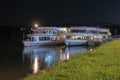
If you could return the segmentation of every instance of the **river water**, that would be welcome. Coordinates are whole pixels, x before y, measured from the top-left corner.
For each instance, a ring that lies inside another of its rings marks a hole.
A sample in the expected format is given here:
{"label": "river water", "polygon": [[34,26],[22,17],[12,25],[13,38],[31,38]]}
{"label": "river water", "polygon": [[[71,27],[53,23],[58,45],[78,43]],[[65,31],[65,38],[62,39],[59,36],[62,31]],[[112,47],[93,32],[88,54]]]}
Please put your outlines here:
{"label": "river water", "polygon": [[17,80],[21,79],[29,74],[34,73],[32,74],[36,74],[38,71],[39,70],[44,69],[42,68],[48,67],[59,61],[70,60],[68,59],[75,55],[78,54],[79,54],[86,51],[90,49],[91,48],[89,48],[85,46],[68,47],[62,46],[44,47],[40,46],[42,47],[22,47],[7,45],[3,45],[1,46],[0,47],[0,80]]}

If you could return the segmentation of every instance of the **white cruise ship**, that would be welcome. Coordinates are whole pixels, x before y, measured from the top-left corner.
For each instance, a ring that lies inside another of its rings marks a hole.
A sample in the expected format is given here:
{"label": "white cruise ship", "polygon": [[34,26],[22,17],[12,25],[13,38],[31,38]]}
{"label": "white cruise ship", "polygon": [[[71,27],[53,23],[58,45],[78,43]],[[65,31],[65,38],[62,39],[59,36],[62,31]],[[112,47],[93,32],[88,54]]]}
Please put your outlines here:
{"label": "white cruise ship", "polygon": [[24,46],[33,46],[46,45],[57,44],[63,42],[65,41],[62,41],[66,39],[66,36],[61,34],[66,34],[67,32],[67,28],[63,28],[51,27],[36,27],[38,28],[34,28],[30,29],[34,32],[31,34],[27,34],[27,40],[26,38],[23,42]]}
{"label": "white cruise ship", "polygon": [[102,41],[104,37],[105,36],[108,34],[104,34],[104,35],[99,32],[104,30],[105,29],[101,29],[97,27],[89,27],[83,26],[79,26],[77,27],[70,27],[70,31],[67,35],[66,33],[66,39],[65,44],[68,45],[83,45],[88,44],[88,40],[98,41]]}

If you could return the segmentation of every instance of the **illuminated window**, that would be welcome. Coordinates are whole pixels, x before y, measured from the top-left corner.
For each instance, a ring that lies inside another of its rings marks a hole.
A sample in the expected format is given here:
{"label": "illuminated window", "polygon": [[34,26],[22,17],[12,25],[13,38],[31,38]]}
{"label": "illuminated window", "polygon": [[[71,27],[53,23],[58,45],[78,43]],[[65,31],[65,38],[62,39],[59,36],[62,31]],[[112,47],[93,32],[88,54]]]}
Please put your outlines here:
{"label": "illuminated window", "polygon": [[94,39],[92,35],[91,37],[89,38],[93,40]]}

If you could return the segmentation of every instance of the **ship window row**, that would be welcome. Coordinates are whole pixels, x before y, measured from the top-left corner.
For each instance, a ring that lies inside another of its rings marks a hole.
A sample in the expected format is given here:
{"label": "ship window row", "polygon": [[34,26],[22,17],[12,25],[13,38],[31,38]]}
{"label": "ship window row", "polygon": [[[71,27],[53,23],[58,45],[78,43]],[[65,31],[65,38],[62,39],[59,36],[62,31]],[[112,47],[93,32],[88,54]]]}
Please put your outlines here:
{"label": "ship window row", "polygon": [[87,39],[87,37],[85,36],[67,36],[67,39],[78,40]]}
{"label": "ship window row", "polygon": [[99,34],[108,34],[108,32],[99,32]]}
{"label": "ship window row", "polygon": [[91,33],[95,34],[99,31],[91,30],[71,30],[72,33]]}
{"label": "ship window row", "polygon": [[94,40],[92,39],[96,40],[104,38],[101,36],[68,36],[65,38],[73,40],[82,40],[89,39]]}
{"label": "ship window row", "polygon": [[71,30],[72,33],[83,33],[87,31],[84,30]]}
{"label": "ship window row", "polygon": [[50,40],[50,37],[28,37],[28,41],[39,41]]}
{"label": "ship window row", "polygon": [[38,31],[46,34],[56,34],[67,33],[66,31],[51,31],[46,30],[42,31]]}
{"label": "ship window row", "polygon": [[97,34],[98,32],[99,31],[90,30],[86,30],[86,33],[90,33]]}

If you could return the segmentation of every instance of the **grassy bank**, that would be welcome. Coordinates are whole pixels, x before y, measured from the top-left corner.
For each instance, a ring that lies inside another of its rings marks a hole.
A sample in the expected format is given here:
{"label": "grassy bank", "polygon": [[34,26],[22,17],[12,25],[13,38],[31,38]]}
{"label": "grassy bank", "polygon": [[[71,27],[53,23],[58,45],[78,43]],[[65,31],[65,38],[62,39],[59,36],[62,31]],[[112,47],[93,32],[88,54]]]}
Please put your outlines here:
{"label": "grassy bank", "polygon": [[72,58],[68,61],[60,62],[57,64],[52,66],[52,67],[39,71],[39,73],[35,75],[30,75],[22,80],[120,80],[120,40],[116,40],[107,43],[103,45],[98,47],[92,51],[87,52],[84,54],[80,54],[73,58]]}

